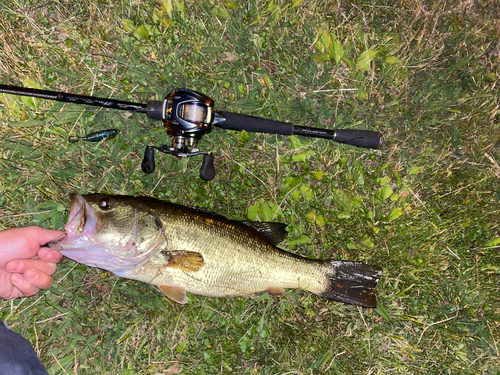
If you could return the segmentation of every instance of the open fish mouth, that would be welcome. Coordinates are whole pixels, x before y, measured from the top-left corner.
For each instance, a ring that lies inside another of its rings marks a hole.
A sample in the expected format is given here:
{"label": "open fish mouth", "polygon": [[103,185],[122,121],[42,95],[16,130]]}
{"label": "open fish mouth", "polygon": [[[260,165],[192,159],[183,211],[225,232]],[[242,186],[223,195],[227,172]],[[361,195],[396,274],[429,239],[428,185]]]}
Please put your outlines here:
{"label": "open fish mouth", "polygon": [[81,194],[71,194],[70,214],[65,229],[67,236],[77,236],[87,234],[87,237],[91,237],[96,234],[96,214],[94,210],[85,200]]}
{"label": "open fish mouth", "polygon": [[55,250],[68,250],[68,247],[80,247],[85,246],[92,242],[97,232],[97,215],[95,211],[85,200],[81,194],[71,194],[71,200],[70,213],[67,224],[65,226],[66,236],[49,243],[50,247]]}

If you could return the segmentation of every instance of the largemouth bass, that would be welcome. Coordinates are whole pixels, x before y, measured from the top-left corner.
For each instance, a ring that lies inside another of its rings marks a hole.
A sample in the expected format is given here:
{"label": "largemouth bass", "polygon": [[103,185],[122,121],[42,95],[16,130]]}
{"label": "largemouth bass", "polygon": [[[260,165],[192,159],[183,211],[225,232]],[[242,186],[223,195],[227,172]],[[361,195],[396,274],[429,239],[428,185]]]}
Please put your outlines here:
{"label": "largemouth bass", "polygon": [[215,297],[254,296],[267,292],[273,295],[283,295],[286,288],[302,289],[326,298],[357,305],[374,308],[377,304],[374,289],[383,270],[379,267],[356,262],[327,259],[321,260],[309,259],[281,250],[277,246],[286,236],[285,225],[277,223],[243,222],[230,220],[222,216],[147,197],[115,196],[99,194],[81,195],[72,193],[70,214],[65,228],[66,236],[49,244],[51,248],[60,250],[64,256],[86,265],[107,270],[119,276],[156,285],[168,297],[181,304],[187,303],[186,293]]}

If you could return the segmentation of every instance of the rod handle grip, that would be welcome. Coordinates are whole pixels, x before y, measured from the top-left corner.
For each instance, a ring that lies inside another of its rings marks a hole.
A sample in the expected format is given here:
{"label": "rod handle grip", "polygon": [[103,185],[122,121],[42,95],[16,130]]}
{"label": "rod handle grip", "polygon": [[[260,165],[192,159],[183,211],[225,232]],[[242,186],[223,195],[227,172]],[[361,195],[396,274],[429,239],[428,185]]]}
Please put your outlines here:
{"label": "rod handle grip", "polygon": [[213,124],[223,129],[242,131],[284,135],[297,135],[314,138],[323,138],[332,140],[336,142],[364,148],[377,149],[381,148],[384,142],[382,134],[380,132],[364,130],[350,129],[337,129],[333,130],[302,126],[296,126],[290,123],[271,120],[251,116],[228,112],[220,111],[217,114],[222,116],[224,120]]}
{"label": "rod handle grip", "polygon": [[262,133],[285,135],[293,135],[293,124],[261,118],[253,116],[239,114],[230,112],[221,111],[217,113],[221,115],[225,118],[225,121],[214,123],[215,126],[228,130],[232,130]]}
{"label": "rod handle grip", "polygon": [[335,129],[335,136],[333,140],[338,143],[342,143],[358,147],[374,149],[379,149],[383,146],[384,142],[383,136],[380,132],[363,130],[349,129]]}

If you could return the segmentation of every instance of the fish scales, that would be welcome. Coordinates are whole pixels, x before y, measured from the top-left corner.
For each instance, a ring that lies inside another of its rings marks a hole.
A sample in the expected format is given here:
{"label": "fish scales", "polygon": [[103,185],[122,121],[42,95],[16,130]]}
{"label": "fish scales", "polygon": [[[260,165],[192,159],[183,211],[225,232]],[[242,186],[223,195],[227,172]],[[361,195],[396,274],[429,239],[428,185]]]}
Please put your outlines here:
{"label": "fish scales", "polygon": [[284,225],[273,223],[238,222],[218,215],[146,197],[114,196],[99,194],[81,195],[72,193],[70,214],[65,228],[67,236],[50,244],[52,248],[61,250],[64,255],[83,264],[108,270],[119,276],[141,281],[158,286],[163,293],[178,303],[187,303],[186,293],[214,297],[252,296],[267,292],[278,295],[284,294],[286,289],[302,289],[326,298],[368,307],[376,307],[376,297],[374,291],[382,271],[379,267],[358,262],[308,259],[279,249],[276,244],[285,238]]}
{"label": "fish scales", "polygon": [[311,262],[307,259],[279,250],[252,229],[238,223],[234,224],[222,219],[214,218],[207,214],[195,211],[179,212],[173,206],[165,204],[158,215],[164,225],[168,250],[187,250],[201,253],[206,264],[197,274],[165,266],[160,273],[156,270],[164,264],[163,256],[159,254],[148,261],[139,269],[127,276],[138,280],[157,285],[172,285],[184,287],[187,292],[213,297],[228,296],[242,296],[258,293],[272,287],[311,289],[319,293],[324,287],[324,268],[317,262]]}

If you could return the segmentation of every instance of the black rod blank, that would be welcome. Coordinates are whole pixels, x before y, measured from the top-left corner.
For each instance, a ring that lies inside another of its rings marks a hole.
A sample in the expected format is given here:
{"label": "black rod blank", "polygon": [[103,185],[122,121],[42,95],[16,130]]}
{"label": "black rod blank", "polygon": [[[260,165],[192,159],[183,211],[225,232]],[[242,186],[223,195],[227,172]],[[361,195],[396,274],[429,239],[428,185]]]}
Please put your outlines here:
{"label": "black rod blank", "polygon": [[137,103],[97,97],[91,96],[86,96],[67,93],[44,90],[6,85],[0,85],[0,93],[33,97],[52,100],[69,103],[90,105],[95,106],[130,111],[142,113],[146,113],[146,104]]}

